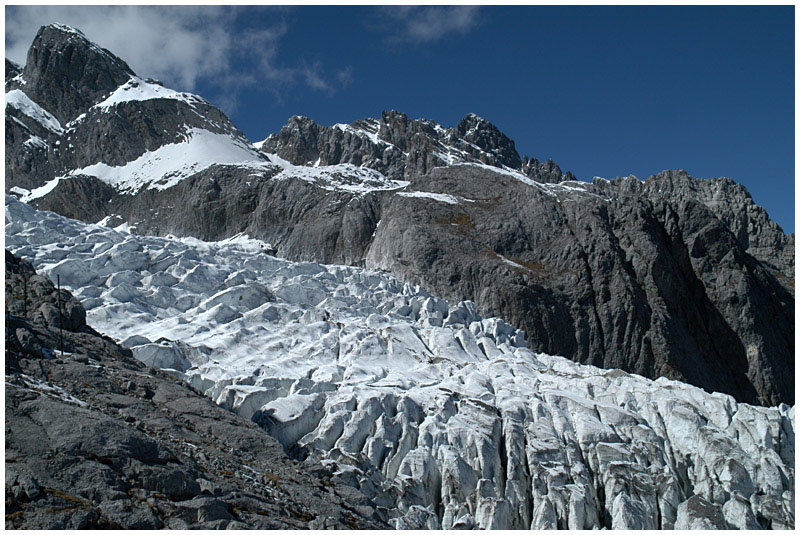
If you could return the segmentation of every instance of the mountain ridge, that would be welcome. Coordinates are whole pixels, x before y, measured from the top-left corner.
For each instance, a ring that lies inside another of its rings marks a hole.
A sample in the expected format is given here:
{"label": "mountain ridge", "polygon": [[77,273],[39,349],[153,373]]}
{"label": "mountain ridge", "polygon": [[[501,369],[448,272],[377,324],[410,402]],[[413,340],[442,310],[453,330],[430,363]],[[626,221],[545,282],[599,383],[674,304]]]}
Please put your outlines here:
{"label": "mountain ridge", "polygon": [[535,158],[520,158],[513,141],[487,120],[472,113],[467,114],[456,126],[445,128],[430,119],[410,119],[407,115],[395,110],[383,111],[381,117],[360,119],[348,124],[338,123],[331,126],[323,126],[304,116],[293,116],[280,131],[257,143],[257,148],[267,154],[275,154],[297,165],[327,165],[350,163],[373,168],[394,179],[407,179],[423,174],[432,168],[457,163],[482,163],[496,167],[519,171],[541,182],[556,182],[576,179],[570,172],[563,173],[558,165],[550,159],[543,163]]}
{"label": "mountain ridge", "polygon": [[[37,70],[49,47],[85,46],[79,57],[108,58],[60,27],[46,27],[29,54],[35,60],[7,83],[6,126],[6,188],[39,207],[91,222],[118,216],[141,233],[189,235],[204,239],[223,239],[243,232],[271,243],[277,253],[289,259],[351,264],[390,271],[401,279],[424,285],[450,300],[473,299],[483,313],[502,316],[527,332],[534,349],[597,365],[621,368],[654,377],[662,375],[765,404],[794,400],[793,371],[794,235],[786,235],[750,197],[745,188],[726,179],[698,180],[683,172],[666,171],[642,181],[631,177],[591,183],[574,181],[553,162],[520,157],[513,142],[489,122],[471,114],[449,130],[427,120],[413,120],[398,112],[384,112],[381,117],[325,127],[297,115],[256,149],[221,112],[203,100],[161,88],[111,62],[102,80],[128,77],[114,88],[109,83],[83,110],[68,106],[92,91],[75,96],[32,91],[43,112],[8,98],[31,80],[46,79]],[[49,109],[71,120],[65,134],[47,128]],[[116,94],[112,113],[101,103]],[[185,159],[166,157],[176,151],[190,156]]]}

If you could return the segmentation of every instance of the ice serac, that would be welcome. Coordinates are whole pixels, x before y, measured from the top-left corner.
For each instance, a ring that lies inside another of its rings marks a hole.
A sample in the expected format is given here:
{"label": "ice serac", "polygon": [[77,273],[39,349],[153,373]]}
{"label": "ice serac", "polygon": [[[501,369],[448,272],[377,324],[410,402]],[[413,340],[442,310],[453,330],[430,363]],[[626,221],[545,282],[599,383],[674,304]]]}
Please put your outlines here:
{"label": "ice serac", "polygon": [[[371,498],[397,528],[611,528],[794,527],[794,406],[759,407],[666,378],[655,380],[617,370],[606,370],[530,350],[523,332],[496,318],[482,317],[471,301],[453,305],[385,273],[350,267],[290,262],[265,253],[272,246],[243,236],[221,242],[140,236],[98,225],[87,225],[30,207],[8,196],[6,203],[6,246],[50,276],[58,274],[87,310],[87,323],[121,340],[143,359],[169,367],[222,406],[258,423],[281,441],[292,455],[318,461],[336,474],[332,481],[352,485]],[[407,202],[432,202],[436,200],[410,198]]]}
{"label": "ice serac", "polygon": [[6,102],[6,189],[32,205],[90,222],[119,218],[140,233],[218,240],[244,233],[269,243],[277,254],[288,259],[353,265],[389,271],[403,281],[421,285],[452,302],[471,300],[482,314],[500,316],[527,333],[530,348],[599,367],[618,368],[652,378],[666,377],[732,395],[739,401],[771,405],[794,402],[794,236],[785,234],[739,185],[728,179],[699,180],[682,171],[665,171],[643,181],[632,177],[583,183],[551,161],[519,156],[512,140],[485,119],[470,114],[452,128],[390,110],[372,118],[325,127],[299,115],[255,147],[218,110],[199,97],[171,90],[120,69],[108,55],[75,32],[51,27],[63,40],[39,39],[40,46],[84,46],[85,55],[124,75],[67,123],[28,89],[27,70],[9,64]]}
{"label": "ice serac", "polygon": [[[300,464],[288,458],[278,442],[253,423],[224,410],[169,373],[149,367],[133,358],[130,352],[85,324],[85,309],[67,290],[57,290],[51,279],[36,272],[30,264],[5,251],[5,433],[6,529],[211,529],[386,528],[368,499],[351,487],[330,483],[331,474],[313,463]],[[58,306],[66,312],[59,318]]]}

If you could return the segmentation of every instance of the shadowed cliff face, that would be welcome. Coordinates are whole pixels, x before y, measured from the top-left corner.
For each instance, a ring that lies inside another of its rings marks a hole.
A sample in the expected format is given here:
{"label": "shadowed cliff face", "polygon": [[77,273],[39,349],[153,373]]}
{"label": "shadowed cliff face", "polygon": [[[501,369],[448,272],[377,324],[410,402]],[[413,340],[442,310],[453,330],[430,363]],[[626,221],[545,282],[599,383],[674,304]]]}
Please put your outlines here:
{"label": "shadowed cliff face", "polygon": [[[785,235],[740,185],[728,179],[699,180],[681,171],[665,171],[644,181],[631,178],[582,184],[552,162],[519,157],[513,142],[487,121],[471,114],[451,129],[393,111],[347,125],[321,126],[304,117],[293,117],[285,127],[247,154],[248,163],[228,162],[181,171],[181,180],[149,174],[136,192],[100,179],[91,164],[102,162],[120,168],[163,147],[179,146],[196,131],[222,136],[229,147],[241,148],[243,136],[218,110],[198,97],[182,94],[142,100],[123,99],[111,108],[97,105],[119,90],[103,84],[106,93],[85,90],[75,99],[33,91],[28,97],[60,119],[86,112],[85,118],[60,131],[21,104],[6,107],[6,187],[30,189],[48,183],[54,188],[30,201],[37,207],[92,222],[114,215],[131,224],[138,233],[189,235],[214,241],[243,232],[271,243],[279,255],[292,259],[356,265],[388,270],[402,280],[418,283],[451,300],[473,299],[483,314],[500,316],[526,331],[532,348],[598,366],[617,367],[649,377],[665,376],[734,395],[738,400],[768,404],[794,401],[794,235]],[[48,77],[38,61],[22,70],[7,64],[12,89],[36,69],[37,81]],[[102,81],[129,72],[111,60]],[[146,83],[129,91],[161,91]],[[81,169],[56,183],[50,179]],[[78,42],[66,32],[62,40]],[[39,48],[52,40],[38,39]]]}

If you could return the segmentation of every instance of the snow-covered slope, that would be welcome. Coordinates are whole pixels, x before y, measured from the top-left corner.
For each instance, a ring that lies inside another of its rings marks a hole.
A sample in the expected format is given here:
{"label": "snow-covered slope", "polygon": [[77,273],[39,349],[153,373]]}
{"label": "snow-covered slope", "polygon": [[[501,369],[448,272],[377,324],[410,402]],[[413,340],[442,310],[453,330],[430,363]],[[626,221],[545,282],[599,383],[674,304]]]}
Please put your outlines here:
{"label": "snow-covered slope", "polygon": [[63,130],[62,126],[56,118],[33,101],[20,89],[15,89],[6,93],[5,98],[5,104],[7,108],[10,107],[15,108],[34,120],[45,128],[56,134],[61,134]]}
{"label": "snow-covered slope", "polygon": [[390,180],[378,171],[366,167],[347,164],[303,166],[299,165],[294,165],[274,154],[266,156],[272,162],[282,168],[281,172],[274,176],[274,180],[298,179],[312,184],[324,190],[345,192],[358,195],[373,191],[395,190],[403,188],[409,185],[409,181]]}
{"label": "snow-covered slope", "polygon": [[213,165],[237,165],[263,167],[266,163],[256,152],[249,143],[228,134],[214,133],[204,129],[192,128],[185,133],[185,139],[181,142],[164,145],[153,151],[149,151],[132,161],[120,166],[110,166],[104,163],[98,163],[71,171],[70,175],[84,174],[96,177],[122,192],[134,193],[143,187],[162,190],[173,186],[185,178]]}
{"label": "snow-covered slope", "polygon": [[222,405],[263,425],[292,452],[320,457],[332,469],[390,511],[395,527],[571,528],[744,527],[794,527],[794,407],[763,408],[737,403],[733,398],[662,378],[654,381],[615,370],[604,370],[526,350],[524,335],[497,318],[481,318],[469,301],[454,306],[382,273],[355,268],[284,261],[263,253],[267,245],[242,237],[218,243],[138,236],[96,225],[88,225],[35,209],[6,197],[6,246],[67,286],[86,306],[89,324],[131,346],[137,357],[152,365],[172,369]]}
{"label": "snow-covered slope", "polygon": [[190,93],[180,92],[167,88],[161,85],[143,80],[136,76],[132,76],[126,83],[120,86],[106,98],[99,103],[93,106],[93,108],[106,109],[111,109],[122,103],[155,99],[172,99],[182,101],[192,106],[199,103],[208,104],[208,102],[196,95]]}

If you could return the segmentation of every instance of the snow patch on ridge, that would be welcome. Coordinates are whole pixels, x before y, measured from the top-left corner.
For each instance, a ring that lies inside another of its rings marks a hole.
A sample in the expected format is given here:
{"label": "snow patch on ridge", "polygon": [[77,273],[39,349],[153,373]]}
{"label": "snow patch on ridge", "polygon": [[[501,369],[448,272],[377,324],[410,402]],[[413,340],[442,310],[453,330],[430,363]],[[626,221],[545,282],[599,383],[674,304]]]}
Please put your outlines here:
{"label": "snow patch on ridge", "polygon": [[55,117],[33,101],[20,89],[15,89],[6,93],[5,99],[6,107],[10,106],[20,111],[40,124],[47,129],[57,134],[61,134],[63,129],[60,123]]}
{"label": "snow patch on ridge", "polygon": [[163,190],[174,186],[184,179],[215,164],[226,165],[247,165],[257,167],[270,166],[260,154],[244,141],[227,134],[217,134],[204,129],[192,128],[187,132],[185,141],[165,145],[153,151],[148,151],[138,158],[121,166],[110,166],[102,162],[71,171],[69,175],[73,176],[81,174],[94,176],[111,185],[121,192],[134,193],[142,188]]}
{"label": "snow patch on ridge", "polygon": [[9,192],[15,194],[19,196],[23,196],[28,194],[30,191],[24,188],[18,186],[14,186],[10,188]]}
{"label": "snow patch on ridge", "polygon": [[21,194],[20,201],[26,203],[45,196],[51,192],[58,184],[62,180],[68,177],[57,177],[40,186],[29,191],[23,188],[19,188]]}
{"label": "snow patch on ridge", "polygon": [[148,82],[138,77],[134,76],[125,83],[119,87],[104,100],[91,108],[96,109],[107,110],[122,103],[155,99],[169,99],[182,101],[192,106],[199,103],[206,103],[206,101],[200,97],[190,93],[178,92],[153,83]]}
{"label": "snow patch on ridge", "polygon": [[381,139],[376,130],[375,132],[364,129],[354,127],[348,124],[341,123],[333,124],[333,128],[359,136],[368,138],[373,144],[380,145],[391,145],[391,144]]}
{"label": "snow patch on ridge", "polygon": [[298,179],[313,184],[322,189],[330,191],[339,191],[359,195],[375,191],[384,191],[400,189],[410,185],[409,181],[392,180],[374,169],[356,166],[348,163],[324,166],[296,166],[274,154],[267,154],[270,161],[284,169],[272,179],[274,180]]}
{"label": "snow patch on ridge", "polygon": [[449,204],[459,204],[459,199],[453,195],[447,194],[419,191],[406,191],[400,192],[397,195],[405,197],[416,198],[425,198]]}

